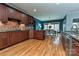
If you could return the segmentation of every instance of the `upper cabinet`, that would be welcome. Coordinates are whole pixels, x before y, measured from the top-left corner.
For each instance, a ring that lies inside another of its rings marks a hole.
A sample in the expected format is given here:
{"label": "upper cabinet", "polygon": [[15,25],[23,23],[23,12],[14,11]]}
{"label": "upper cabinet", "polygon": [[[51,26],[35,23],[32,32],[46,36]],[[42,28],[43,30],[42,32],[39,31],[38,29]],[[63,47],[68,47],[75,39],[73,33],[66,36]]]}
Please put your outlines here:
{"label": "upper cabinet", "polygon": [[9,18],[13,18],[16,19],[21,20],[21,13],[18,11],[14,9],[7,7],[7,13]]}
{"label": "upper cabinet", "polygon": [[6,22],[8,20],[7,15],[7,7],[1,4],[0,5],[0,21]]}
{"label": "upper cabinet", "polygon": [[29,23],[29,18],[26,14],[26,25],[30,24]]}
{"label": "upper cabinet", "polygon": [[21,12],[20,11],[13,8],[7,6],[3,4],[0,4],[0,21],[6,21],[4,22],[8,21],[8,18],[11,18],[19,20],[25,24],[28,25],[33,25],[34,23],[34,18]]}
{"label": "upper cabinet", "polygon": [[17,19],[21,21],[22,22],[27,25],[28,23],[28,19],[27,15],[24,14],[14,9],[8,7],[7,10],[8,17],[11,18]]}
{"label": "upper cabinet", "polygon": [[16,18],[16,10],[15,10],[11,8],[7,7],[7,14],[9,18]]}
{"label": "upper cabinet", "polygon": [[33,20],[34,21],[33,17],[29,16],[29,24],[33,24]]}
{"label": "upper cabinet", "polygon": [[35,25],[35,21],[33,17],[29,17],[29,24],[33,26]]}
{"label": "upper cabinet", "polygon": [[24,24],[28,25],[28,16],[24,14],[21,14],[21,19]]}
{"label": "upper cabinet", "polygon": [[16,16],[16,19],[21,20],[21,15],[22,13],[16,10],[15,12]]}

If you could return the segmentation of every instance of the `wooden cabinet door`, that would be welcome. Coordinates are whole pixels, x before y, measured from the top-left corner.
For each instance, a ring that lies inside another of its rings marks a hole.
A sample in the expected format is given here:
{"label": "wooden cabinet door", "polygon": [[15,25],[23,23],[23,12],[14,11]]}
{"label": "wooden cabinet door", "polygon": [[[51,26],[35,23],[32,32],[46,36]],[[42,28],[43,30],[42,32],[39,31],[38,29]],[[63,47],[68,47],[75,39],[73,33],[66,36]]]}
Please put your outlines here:
{"label": "wooden cabinet door", "polygon": [[21,19],[24,24],[28,25],[28,16],[24,14],[21,14]]}
{"label": "wooden cabinet door", "polygon": [[45,36],[44,31],[34,30],[34,39],[39,39],[44,40],[45,39],[44,34]]}
{"label": "wooden cabinet door", "polygon": [[26,21],[26,15],[25,14],[21,14],[21,20],[25,25]]}
{"label": "wooden cabinet door", "polygon": [[30,25],[32,23],[32,19],[31,16],[28,16],[29,22]]}
{"label": "wooden cabinet door", "polygon": [[23,40],[27,40],[29,37],[29,30],[25,30],[27,31],[23,31]]}
{"label": "wooden cabinet door", "polygon": [[24,31],[15,32],[17,31],[13,32],[10,32],[10,45],[23,41],[27,39],[28,38],[27,35],[29,34]]}
{"label": "wooden cabinet door", "polygon": [[36,35],[37,39],[44,39],[44,34],[43,33],[45,32],[41,31],[37,31],[37,33],[36,34],[38,35]]}
{"label": "wooden cabinet door", "polygon": [[18,11],[14,12],[16,13],[16,19],[21,20],[21,13]]}
{"label": "wooden cabinet door", "polygon": [[65,42],[65,38],[62,34],[61,37],[61,41],[64,49],[66,52]]}
{"label": "wooden cabinet door", "polygon": [[16,19],[16,10],[15,10],[11,8],[7,7],[7,14],[9,18],[13,18]]}
{"label": "wooden cabinet door", "polygon": [[25,39],[25,31],[20,32],[22,33],[21,36],[21,40],[24,41]]}
{"label": "wooden cabinet door", "polygon": [[10,45],[17,43],[18,37],[17,32],[10,32]]}
{"label": "wooden cabinet door", "polygon": [[18,11],[14,9],[7,7],[7,13],[9,18],[13,18],[16,19],[21,20],[21,13]]}
{"label": "wooden cabinet door", "polygon": [[28,35],[27,37],[28,33],[27,31],[21,31],[20,34],[20,39],[19,37],[20,41],[24,41],[24,40],[28,39]]}
{"label": "wooden cabinet door", "polygon": [[2,4],[0,4],[0,21],[2,21],[7,22],[8,18],[7,17],[7,7]]}
{"label": "wooden cabinet door", "polygon": [[1,33],[0,34],[0,49],[3,48],[7,47],[8,45],[9,47],[9,33],[7,32],[3,32]]}
{"label": "wooden cabinet door", "polygon": [[29,40],[29,30],[26,30],[25,36],[27,41],[28,38]]}
{"label": "wooden cabinet door", "polygon": [[33,39],[37,39],[37,34],[36,30],[33,30]]}
{"label": "wooden cabinet door", "polygon": [[26,16],[25,20],[26,18],[25,22],[27,23],[25,23],[28,27],[29,21],[29,19],[27,15]]}
{"label": "wooden cabinet door", "polygon": [[17,43],[28,39],[29,35],[29,31],[28,30],[26,31],[19,31],[15,32],[17,31],[11,32],[3,32],[1,33],[0,31],[0,49],[5,48],[6,47]]}
{"label": "wooden cabinet door", "polygon": [[24,37],[23,36],[23,32],[21,31],[17,33],[18,37],[17,41],[18,40],[17,42],[19,42],[23,41]]}
{"label": "wooden cabinet door", "polygon": [[35,21],[33,17],[29,16],[28,17],[28,25],[35,26]]}
{"label": "wooden cabinet door", "polygon": [[72,55],[75,56],[79,56],[79,41],[76,40],[78,39],[73,39],[72,42]]}
{"label": "wooden cabinet door", "polygon": [[28,19],[28,25],[29,25],[31,20],[29,15],[28,17],[27,15]]}

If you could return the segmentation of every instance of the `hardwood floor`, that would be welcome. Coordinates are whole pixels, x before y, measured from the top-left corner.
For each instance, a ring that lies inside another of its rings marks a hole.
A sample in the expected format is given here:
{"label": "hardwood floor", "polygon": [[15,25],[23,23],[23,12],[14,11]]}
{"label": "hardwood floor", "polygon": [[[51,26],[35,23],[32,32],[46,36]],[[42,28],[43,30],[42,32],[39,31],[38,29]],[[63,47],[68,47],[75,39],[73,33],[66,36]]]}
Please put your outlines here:
{"label": "hardwood floor", "polygon": [[65,56],[65,52],[62,46],[62,44],[60,44],[57,46],[54,44],[52,44],[52,40],[49,38],[50,39],[41,40],[37,40],[33,39],[27,40],[18,44],[11,46],[2,50],[0,50],[0,56]]}

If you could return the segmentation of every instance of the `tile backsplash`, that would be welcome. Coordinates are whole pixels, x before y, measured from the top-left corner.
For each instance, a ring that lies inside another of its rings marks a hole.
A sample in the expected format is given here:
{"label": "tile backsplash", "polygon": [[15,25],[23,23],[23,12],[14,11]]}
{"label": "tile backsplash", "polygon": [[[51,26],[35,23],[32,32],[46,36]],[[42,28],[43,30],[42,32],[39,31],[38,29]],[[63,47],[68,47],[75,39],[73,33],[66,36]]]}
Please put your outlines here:
{"label": "tile backsplash", "polygon": [[5,24],[0,21],[0,31],[7,31],[20,30],[26,30],[25,24],[20,24],[20,25],[16,22],[9,21]]}

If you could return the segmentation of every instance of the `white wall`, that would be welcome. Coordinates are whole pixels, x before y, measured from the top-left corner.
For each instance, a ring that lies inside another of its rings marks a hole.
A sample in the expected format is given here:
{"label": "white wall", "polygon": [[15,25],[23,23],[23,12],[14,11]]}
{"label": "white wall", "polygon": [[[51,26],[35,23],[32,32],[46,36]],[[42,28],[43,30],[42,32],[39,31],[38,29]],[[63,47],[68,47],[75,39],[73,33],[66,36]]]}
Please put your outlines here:
{"label": "white wall", "polygon": [[66,24],[66,31],[71,31],[71,30],[73,23],[73,19],[75,18],[79,18],[79,11],[75,11],[77,12],[68,13],[67,15]]}
{"label": "white wall", "polygon": [[67,14],[66,23],[66,31],[71,31],[72,26],[73,22],[73,19],[71,14]]}

